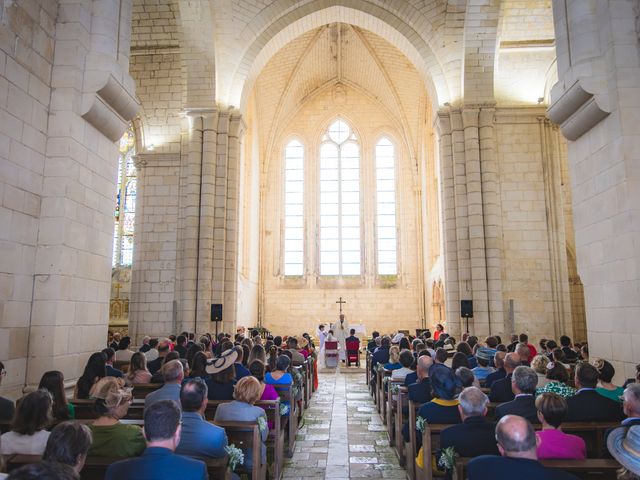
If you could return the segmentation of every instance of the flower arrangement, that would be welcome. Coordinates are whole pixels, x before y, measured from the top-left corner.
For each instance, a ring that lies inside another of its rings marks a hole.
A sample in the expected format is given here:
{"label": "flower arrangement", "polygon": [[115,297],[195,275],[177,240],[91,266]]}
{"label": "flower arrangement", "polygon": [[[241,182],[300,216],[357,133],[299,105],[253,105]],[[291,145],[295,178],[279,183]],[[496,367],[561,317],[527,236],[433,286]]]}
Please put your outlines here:
{"label": "flower arrangement", "polygon": [[438,466],[443,469],[448,471],[452,471],[454,469],[456,460],[458,456],[453,446],[441,450],[441,455],[438,461]]}
{"label": "flower arrangement", "polygon": [[229,456],[229,466],[232,471],[235,471],[236,467],[244,463],[244,454],[242,450],[233,444],[232,444],[225,447],[225,451]]}
{"label": "flower arrangement", "polygon": [[395,383],[390,386],[390,390],[393,395],[397,395],[398,394],[400,389],[400,385],[396,383]]}
{"label": "flower arrangement", "polygon": [[288,404],[282,403],[281,403],[279,408],[280,416],[285,416],[289,415],[290,410],[290,406]]}
{"label": "flower arrangement", "polygon": [[416,420],[416,430],[418,430],[420,432],[424,432],[425,428],[425,419],[422,417],[418,416]]}
{"label": "flower arrangement", "polygon": [[261,434],[262,434],[266,431],[268,431],[268,426],[266,417],[262,416],[258,417],[257,421]]}

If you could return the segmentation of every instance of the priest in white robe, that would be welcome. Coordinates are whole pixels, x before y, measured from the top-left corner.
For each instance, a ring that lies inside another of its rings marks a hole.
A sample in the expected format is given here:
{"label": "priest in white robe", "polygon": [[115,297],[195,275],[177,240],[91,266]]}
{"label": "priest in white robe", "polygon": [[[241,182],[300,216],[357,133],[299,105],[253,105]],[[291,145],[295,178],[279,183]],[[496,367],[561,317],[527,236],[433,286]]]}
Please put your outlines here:
{"label": "priest in white robe", "polygon": [[350,328],[345,318],[344,314],[340,314],[339,321],[334,323],[332,327],[333,332],[339,344],[339,357],[342,362],[346,362],[346,339],[349,335]]}

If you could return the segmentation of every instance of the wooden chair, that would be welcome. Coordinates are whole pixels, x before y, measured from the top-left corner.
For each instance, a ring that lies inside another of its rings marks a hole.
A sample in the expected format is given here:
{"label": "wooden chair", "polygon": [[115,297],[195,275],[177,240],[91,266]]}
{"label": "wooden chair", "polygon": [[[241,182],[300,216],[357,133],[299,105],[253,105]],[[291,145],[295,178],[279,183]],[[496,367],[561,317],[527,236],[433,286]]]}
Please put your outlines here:
{"label": "wooden chair", "polygon": [[274,450],[274,474],[275,480],[279,480],[282,475],[284,459],[285,430],[283,427],[287,421],[287,417],[280,414],[280,400],[273,400],[269,401],[259,401],[254,404],[264,409],[267,415],[267,419],[274,427],[270,429],[267,441],[267,446],[272,445]]}
{"label": "wooden chair", "polygon": [[[124,459],[120,457],[87,457],[83,468],[80,475],[82,480],[102,480],[105,476],[107,468],[113,463]],[[228,466],[229,457],[225,456],[224,458],[203,460],[207,467],[209,478],[227,480],[231,478]],[[7,472],[27,464],[41,461],[41,456],[31,455],[12,455],[7,457]]]}
{"label": "wooden chair", "polygon": [[215,424],[225,429],[229,444],[233,444],[238,448],[245,450],[251,447],[252,451],[252,468],[249,470],[242,467],[238,467],[238,473],[248,474],[252,480],[262,480],[266,479],[267,467],[267,463],[262,461],[262,441],[259,427],[257,422],[215,422]]}

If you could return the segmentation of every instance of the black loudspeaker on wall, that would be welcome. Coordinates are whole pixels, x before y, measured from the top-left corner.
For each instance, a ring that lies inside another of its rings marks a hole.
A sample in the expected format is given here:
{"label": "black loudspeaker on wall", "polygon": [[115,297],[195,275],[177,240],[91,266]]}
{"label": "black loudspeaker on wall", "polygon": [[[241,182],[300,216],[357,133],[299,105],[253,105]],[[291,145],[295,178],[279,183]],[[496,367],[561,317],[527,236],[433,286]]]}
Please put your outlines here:
{"label": "black loudspeaker on wall", "polygon": [[211,321],[214,322],[221,322],[223,319],[223,305],[221,304],[211,304]]}
{"label": "black loudspeaker on wall", "polygon": [[461,317],[466,318],[473,317],[473,301],[471,300],[461,300]]}

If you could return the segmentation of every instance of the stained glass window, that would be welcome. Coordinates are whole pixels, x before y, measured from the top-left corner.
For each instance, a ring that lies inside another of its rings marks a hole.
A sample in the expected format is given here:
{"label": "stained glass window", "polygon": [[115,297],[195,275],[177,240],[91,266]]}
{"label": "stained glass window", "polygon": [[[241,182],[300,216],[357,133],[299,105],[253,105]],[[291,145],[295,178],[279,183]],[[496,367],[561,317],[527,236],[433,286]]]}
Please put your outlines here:
{"label": "stained glass window", "polygon": [[133,158],[135,154],[135,135],[132,125],[119,141],[119,161],[116,198],[113,253],[112,266],[128,266],[132,265],[136,194],[137,186],[136,169]]}
{"label": "stained glass window", "polygon": [[320,275],[361,275],[360,217],[360,173],[359,169],[360,151],[356,137],[347,123],[340,119],[332,123],[322,140],[320,153]]}
{"label": "stained glass window", "polygon": [[377,222],[377,249],[378,275],[397,275],[397,248],[395,178],[395,151],[393,143],[384,136],[377,144],[375,149],[376,171]]}
{"label": "stained glass window", "polygon": [[284,272],[285,276],[303,275],[304,238],[304,147],[299,141],[293,140],[285,147],[285,207]]}

